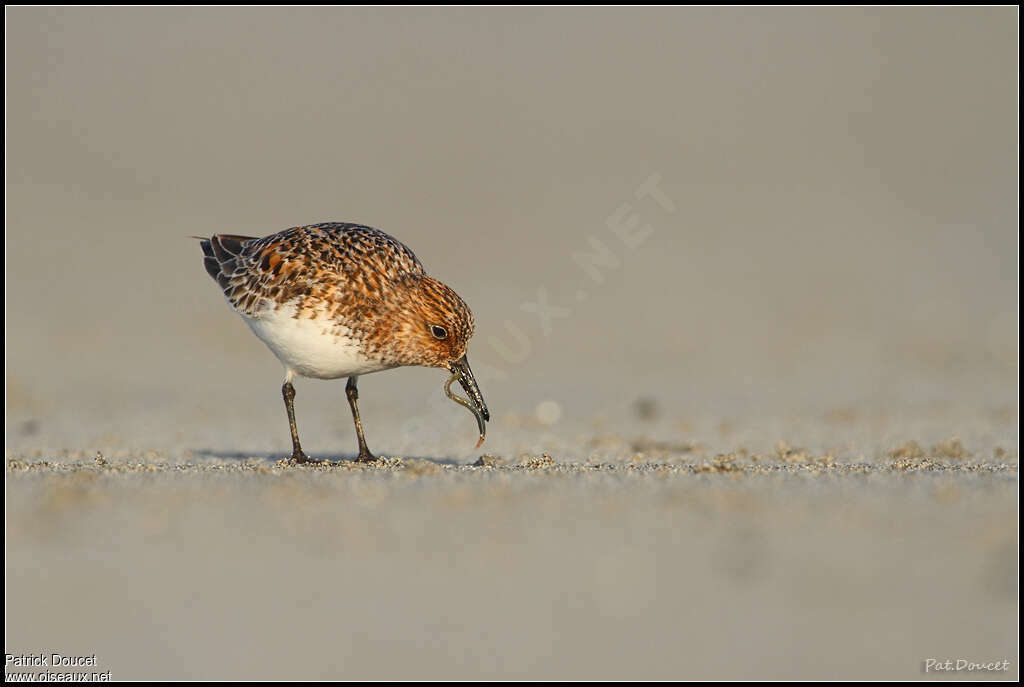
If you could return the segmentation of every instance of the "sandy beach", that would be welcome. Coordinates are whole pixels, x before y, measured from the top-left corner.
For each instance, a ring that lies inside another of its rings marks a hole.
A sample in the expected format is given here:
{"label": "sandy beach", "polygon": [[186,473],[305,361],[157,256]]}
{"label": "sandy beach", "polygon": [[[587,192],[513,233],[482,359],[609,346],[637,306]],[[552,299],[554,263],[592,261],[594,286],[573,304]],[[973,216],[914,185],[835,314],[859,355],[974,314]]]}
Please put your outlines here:
{"label": "sandy beach", "polygon": [[64,654],[92,654],[117,677],[310,679],[531,678],[593,679],[923,677],[926,659],[1012,660],[1013,670],[987,675],[1003,680],[1015,675],[1017,462],[913,458],[856,463],[788,456],[697,458],[670,449],[627,460],[567,464],[542,455],[478,467],[392,458],[370,466],[347,463],[298,470],[263,459],[173,461],[159,455],[112,459],[8,462],[8,621],[22,647],[59,647]]}
{"label": "sandy beach", "polygon": [[[562,8],[19,8],[7,9],[5,625],[8,674],[89,670],[117,679],[1018,679],[1019,498],[1017,12],[1015,8]],[[279,363],[225,303],[190,236],[219,232],[258,236],[326,219],[366,222],[396,236],[472,306],[478,328],[468,354],[493,417],[479,451],[472,416],[442,396],[443,371],[409,367],[360,377],[360,409],[376,464],[352,463],[357,448],[342,381],[297,380],[296,410],[304,448],[323,465],[292,466]],[[96,657],[86,666],[12,667],[13,656]]]}

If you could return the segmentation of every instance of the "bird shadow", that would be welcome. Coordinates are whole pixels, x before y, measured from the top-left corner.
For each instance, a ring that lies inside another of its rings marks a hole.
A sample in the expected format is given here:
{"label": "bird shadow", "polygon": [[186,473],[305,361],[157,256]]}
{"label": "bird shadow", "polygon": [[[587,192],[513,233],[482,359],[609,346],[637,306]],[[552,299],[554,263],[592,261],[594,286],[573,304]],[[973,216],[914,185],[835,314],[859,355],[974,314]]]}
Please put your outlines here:
{"label": "bird shadow", "polygon": [[[271,463],[275,463],[279,461],[289,461],[292,453],[256,452],[222,451],[206,449],[189,449],[195,458],[212,458],[242,462],[254,459]],[[309,465],[339,465],[349,463],[357,463],[358,454],[334,454],[330,457],[308,454],[310,459],[317,462]],[[421,460],[440,465],[461,465],[457,460],[427,456],[416,456],[402,455],[402,460]],[[377,460],[393,457],[387,455],[379,454]]]}

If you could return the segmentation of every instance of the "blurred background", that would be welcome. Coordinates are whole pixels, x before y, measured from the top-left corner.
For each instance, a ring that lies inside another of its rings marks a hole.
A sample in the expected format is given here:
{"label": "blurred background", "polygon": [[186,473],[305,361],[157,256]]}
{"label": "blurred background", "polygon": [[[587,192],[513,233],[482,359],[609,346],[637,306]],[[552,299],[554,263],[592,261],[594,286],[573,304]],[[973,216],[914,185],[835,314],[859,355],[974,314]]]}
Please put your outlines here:
{"label": "blurred background", "polygon": [[[1017,346],[1017,37],[1015,9],[801,9],[281,8],[14,8],[7,12],[7,374],[9,418],[40,418],[33,441],[178,443],[167,422],[197,407],[231,405],[206,445],[226,429],[240,430],[256,416],[281,426],[280,365],[228,307],[203,269],[194,236],[222,232],[262,236],[294,225],[330,220],[359,221],[388,231],[412,247],[432,274],[452,285],[472,306],[479,326],[470,353],[494,412],[533,414],[542,399],[558,403],[562,420],[582,419],[645,398],[725,412],[763,413],[777,408],[948,402],[999,405],[1015,401]],[[397,397],[441,399],[427,420],[472,428],[472,419],[440,397],[440,373],[402,369],[362,380],[367,423],[381,451],[402,449],[380,432],[398,429]],[[337,440],[317,439],[347,413],[340,384],[306,381],[298,392],[310,444],[330,452]],[[590,239],[602,241],[616,266],[601,268],[598,284],[572,256],[594,252]],[[646,240],[631,248],[607,228],[617,215],[652,229]],[[636,193],[653,174],[675,211]],[[542,289],[553,313],[526,310]],[[275,449],[287,448],[287,431],[279,431]],[[267,439],[261,436],[241,449],[257,450]]]}
{"label": "blurred background", "polygon": [[[930,444],[955,435],[986,456],[1000,446],[1016,459],[1018,350],[1018,12],[1016,8],[14,8],[6,9],[6,442],[9,455],[137,455],[152,450],[170,461],[237,456],[279,457],[289,450],[277,360],[230,309],[204,270],[195,236],[220,232],[262,236],[291,226],[331,220],[363,222],[389,232],[413,248],[431,274],[455,288],[473,308],[478,325],[469,354],[494,417],[485,450],[506,455],[549,450],[558,459],[588,459],[602,435],[694,442],[714,451],[771,451],[779,440],[851,459],[875,457],[908,439]],[[435,370],[403,369],[362,378],[360,406],[374,452],[472,461],[473,418],[440,396],[444,375]],[[303,445],[314,456],[352,456],[356,446],[341,382],[299,381],[296,405]]]}

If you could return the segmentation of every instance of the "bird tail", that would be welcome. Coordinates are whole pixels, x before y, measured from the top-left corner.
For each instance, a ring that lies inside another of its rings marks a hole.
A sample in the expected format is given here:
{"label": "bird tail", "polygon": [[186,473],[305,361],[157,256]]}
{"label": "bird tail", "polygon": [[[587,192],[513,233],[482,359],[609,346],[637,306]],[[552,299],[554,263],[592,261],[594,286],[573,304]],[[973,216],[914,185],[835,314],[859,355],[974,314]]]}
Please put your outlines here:
{"label": "bird tail", "polygon": [[204,256],[204,267],[211,277],[219,283],[226,263],[232,260],[240,254],[245,243],[257,238],[237,235],[215,234],[208,238],[196,236],[189,237],[199,240]]}

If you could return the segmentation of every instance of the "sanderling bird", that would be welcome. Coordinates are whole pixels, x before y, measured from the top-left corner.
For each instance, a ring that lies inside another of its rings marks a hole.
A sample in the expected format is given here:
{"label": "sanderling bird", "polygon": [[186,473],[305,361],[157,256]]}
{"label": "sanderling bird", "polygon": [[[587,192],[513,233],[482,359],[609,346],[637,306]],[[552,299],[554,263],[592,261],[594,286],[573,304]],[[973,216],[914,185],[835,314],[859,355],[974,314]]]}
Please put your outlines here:
{"label": "sanderling bird", "polygon": [[[309,462],[301,448],[295,421],[293,376],[325,379],[347,378],[346,391],[358,439],[359,461],[375,461],[366,443],[357,403],[357,380],[360,375],[412,364],[450,370],[444,389],[449,398],[470,410],[476,418],[480,436],[477,447],[483,442],[489,414],[465,354],[474,329],[474,319],[468,306],[450,287],[427,275],[420,261],[407,246],[386,233],[361,224],[323,223],[292,228],[261,238],[220,234],[200,239],[206,271],[217,282],[231,306],[286,367],[282,390],[291,434],[294,462]],[[459,381],[469,398],[452,393],[452,382]]]}

